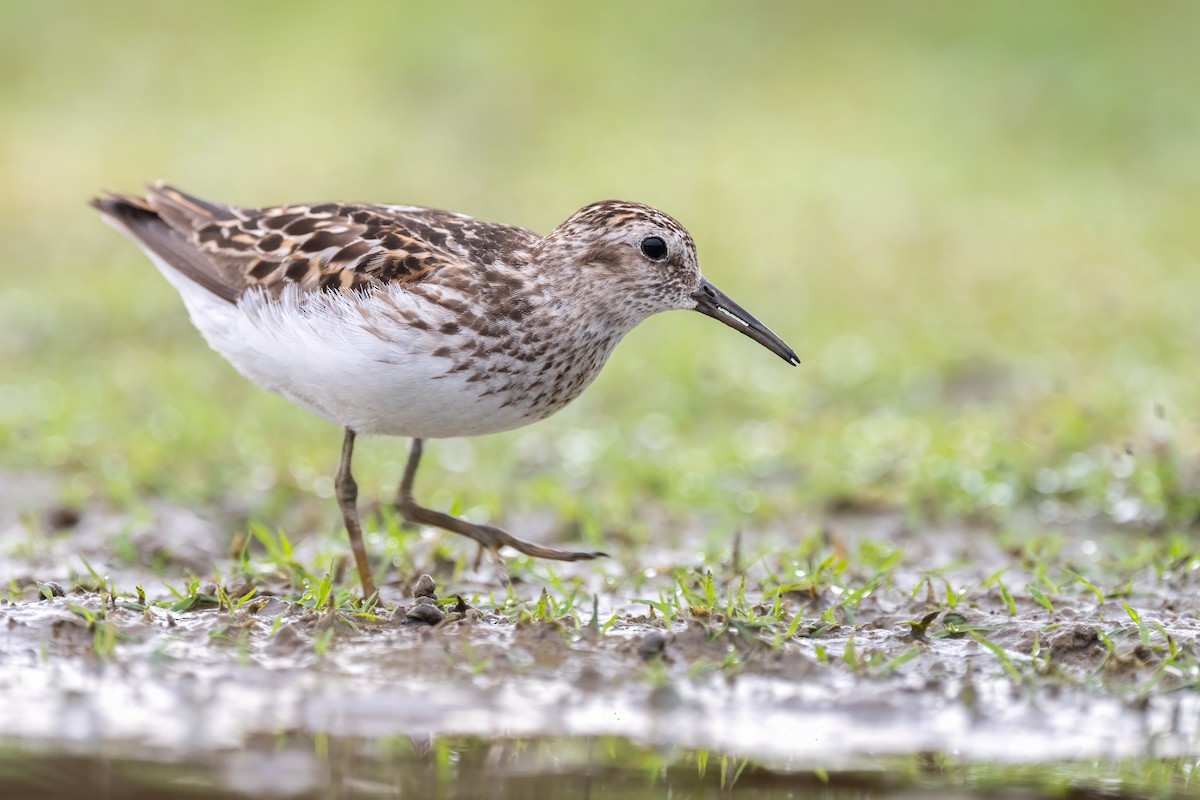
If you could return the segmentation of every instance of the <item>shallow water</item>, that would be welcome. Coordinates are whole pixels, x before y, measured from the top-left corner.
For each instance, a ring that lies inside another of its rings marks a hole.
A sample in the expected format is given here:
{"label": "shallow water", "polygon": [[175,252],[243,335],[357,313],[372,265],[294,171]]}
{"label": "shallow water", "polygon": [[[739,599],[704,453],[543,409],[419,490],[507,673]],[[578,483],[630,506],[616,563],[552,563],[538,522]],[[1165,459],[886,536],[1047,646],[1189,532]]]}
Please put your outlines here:
{"label": "shallow water", "polygon": [[[64,564],[83,554],[118,588],[145,583],[150,601],[171,599],[148,569],[106,558],[104,514],[28,549],[28,535],[9,525],[4,570],[16,588],[52,579],[69,589],[63,598],[18,590],[0,602],[0,768],[0,796],[84,796],[100,774],[108,796],[199,796],[218,789],[257,797],[370,796],[435,786],[437,796],[618,793],[622,796],[700,796],[732,786],[773,796],[974,792],[988,787],[979,765],[1093,765],[1085,785],[1100,785],[1094,765],[1153,756],[1185,775],[1200,753],[1200,704],[1194,658],[1166,671],[1118,600],[1075,595],[1054,598],[1054,613],[1024,599],[1012,615],[995,589],[979,590],[952,612],[941,609],[922,636],[912,626],[934,605],[920,588],[924,563],[958,564],[946,573],[956,584],[978,584],[1005,558],[1000,545],[970,529],[911,532],[895,517],[843,517],[831,524],[847,548],[858,539],[888,539],[910,548],[888,584],[866,593],[850,618],[830,626],[819,619],[837,595],[788,598],[805,623],[783,642],[750,624],[730,625],[717,616],[684,615],[667,627],[636,598],[654,597],[673,580],[647,569],[632,590],[616,566],[585,568],[586,610],[551,621],[520,622],[482,603],[435,627],[409,619],[410,587],[392,581],[376,620],[343,611],[320,611],[273,596],[270,581],[237,611],[201,607],[178,612],[73,587]],[[1194,611],[1195,575],[1130,577],[1128,599],[1181,653],[1197,653],[1200,627]],[[499,588],[485,570],[438,588],[442,596],[485,597]],[[160,508],[156,531],[187,520],[193,550],[206,551],[201,523],[184,513]],[[647,550],[644,564],[687,563],[686,551]],[[524,582],[513,591],[534,598],[540,588]],[[1072,539],[1076,561],[1093,549]],[[763,569],[764,559],[744,567],[747,576]],[[1012,585],[1020,585],[1020,565],[1012,564]],[[969,634],[984,630],[990,649]]]}
{"label": "shallow water", "polygon": [[[32,778],[62,755],[126,763],[186,762],[215,786],[262,796],[256,776],[285,767],[292,781],[272,786],[269,796],[299,796],[333,787],[320,752],[336,743],[354,753],[353,764],[374,763],[371,753],[395,740],[450,741],[457,765],[452,782],[468,795],[481,763],[475,750],[523,751],[528,741],[548,755],[504,767],[571,785],[601,772],[628,771],[635,782],[647,776],[606,756],[579,757],[579,742],[616,739],[630,758],[654,755],[658,785],[681,763],[695,762],[695,750],[752,762],[766,775],[873,774],[882,757],[945,752],[967,761],[1029,762],[1200,754],[1200,705],[1193,691],[1174,692],[1130,703],[1085,689],[1017,687],[997,670],[995,659],[972,640],[932,639],[907,666],[886,677],[865,680],[813,660],[809,642],[761,651],[728,634],[711,639],[699,623],[679,625],[665,646],[665,663],[649,668],[637,646],[656,626],[630,620],[606,636],[553,623],[516,625],[490,615],[433,629],[404,622],[359,623],[358,632],[335,621],[333,645],[319,657],[312,644],[329,620],[306,609],[284,608],[281,632],[270,634],[275,614],[110,610],[109,619],[132,640],[119,643],[112,658],[94,656],[94,633],[66,604],[97,605],[97,595],[0,605],[3,647],[0,659],[0,726],[12,752],[46,754],[20,778]],[[895,654],[913,647],[906,631],[893,627],[858,634],[858,648]],[[746,667],[733,677],[716,670],[688,670],[731,655],[746,659]],[[240,629],[236,642],[210,634],[231,623]],[[822,637],[825,648],[840,649],[835,634]]]}
{"label": "shallow water", "polygon": [[[374,741],[352,738],[309,738],[283,735],[250,743],[241,751],[192,758],[151,761],[142,758],[82,756],[60,752],[49,754],[29,748],[6,753],[23,759],[23,769],[0,777],[0,791],[6,797],[88,797],[180,799],[220,796],[267,798],[288,797],[384,797],[407,796],[448,798],[599,797],[643,798],[681,797],[842,798],[959,798],[1000,795],[1010,799],[1042,796],[1036,789],[1015,785],[985,770],[942,764],[927,758],[876,762],[864,769],[825,773],[780,770],[729,758],[640,747],[623,739],[610,737],[509,739],[395,737]],[[1096,796],[1117,797],[1116,791]]]}

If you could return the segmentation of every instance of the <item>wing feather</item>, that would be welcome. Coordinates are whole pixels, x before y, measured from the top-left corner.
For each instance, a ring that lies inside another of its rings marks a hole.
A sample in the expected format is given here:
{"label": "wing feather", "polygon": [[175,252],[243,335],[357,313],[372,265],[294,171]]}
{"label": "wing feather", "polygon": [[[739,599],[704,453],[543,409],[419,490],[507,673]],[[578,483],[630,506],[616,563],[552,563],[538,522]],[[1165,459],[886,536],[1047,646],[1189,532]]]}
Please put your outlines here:
{"label": "wing feather", "polygon": [[148,187],[145,198],[116,192],[91,202],[110,221],[186,277],[231,303],[252,286],[277,296],[286,285],[297,284],[302,291],[340,291],[431,281],[441,272],[471,271],[497,263],[511,264],[527,261],[539,237],[526,229],[476,220],[465,215],[410,206],[329,203],[249,209],[206,201],[161,183]]}

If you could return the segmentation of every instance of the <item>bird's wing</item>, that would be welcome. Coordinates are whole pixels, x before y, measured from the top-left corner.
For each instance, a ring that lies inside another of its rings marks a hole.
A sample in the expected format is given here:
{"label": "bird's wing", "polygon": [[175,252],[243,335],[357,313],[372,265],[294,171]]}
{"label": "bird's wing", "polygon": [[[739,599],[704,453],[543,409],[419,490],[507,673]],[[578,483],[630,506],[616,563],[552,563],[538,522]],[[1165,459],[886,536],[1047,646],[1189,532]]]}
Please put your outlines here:
{"label": "bird's wing", "polygon": [[112,222],[184,276],[231,303],[252,286],[277,296],[290,283],[303,291],[340,291],[435,280],[440,271],[454,272],[522,258],[540,238],[532,232],[518,227],[483,222],[461,214],[409,206],[329,203],[248,209],[205,201],[163,184],[149,187],[145,198],[115,192],[91,202]]}

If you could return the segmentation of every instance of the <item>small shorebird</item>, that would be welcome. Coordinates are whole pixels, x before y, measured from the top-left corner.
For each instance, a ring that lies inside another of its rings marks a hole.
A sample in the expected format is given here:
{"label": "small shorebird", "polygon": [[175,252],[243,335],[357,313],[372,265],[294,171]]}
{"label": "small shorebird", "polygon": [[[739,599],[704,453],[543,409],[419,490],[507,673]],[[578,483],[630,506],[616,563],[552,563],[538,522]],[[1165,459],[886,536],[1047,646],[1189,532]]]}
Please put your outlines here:
{"label": "small shorebird", "polygon": [[405,520],[461,533],[494,552],[506,545],[534,557],[567,561],[591,559],[605,554],[558,550],[523,541],[494,526],[478,525],[417,505],[411,493],[424,439],[488,434],[517,428],[550,416],[579,395],[596,376],[617,342],[649,315],[673,309],[695,310],[722,321],[794,365],[799,358],[781,339],[701,276],[691,236],[676,220],[653,208],[633,202],[605,201],[585,206],[544,237],[519,227],[481,221],[462,214],[403,205],[322,203],[248,209],[206,201],[159,183],[143,197],[115,192],[91,201],[108,223],[137,243],[180,293],[192,320],[210,345],[248,379],[343,427],[344,437],[335,489],[366,598],[376,591],[363,542],[351,461],[356,434],[407,436],[414,440],[394,505]]}

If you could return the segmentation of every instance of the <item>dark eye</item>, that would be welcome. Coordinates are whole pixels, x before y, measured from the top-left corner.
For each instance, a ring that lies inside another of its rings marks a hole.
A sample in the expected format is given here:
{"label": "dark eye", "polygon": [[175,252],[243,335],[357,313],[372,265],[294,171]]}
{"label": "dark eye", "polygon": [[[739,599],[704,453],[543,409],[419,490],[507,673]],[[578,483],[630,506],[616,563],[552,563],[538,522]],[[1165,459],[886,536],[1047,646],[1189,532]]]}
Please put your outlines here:
{"label": "dark eye", "polygon": [[650,236],[642,240],[640,247],[643,254],[648,258],[656,261],[664,259],[667,256],[668,250],[666,242],[662,238],[655,236]]}

